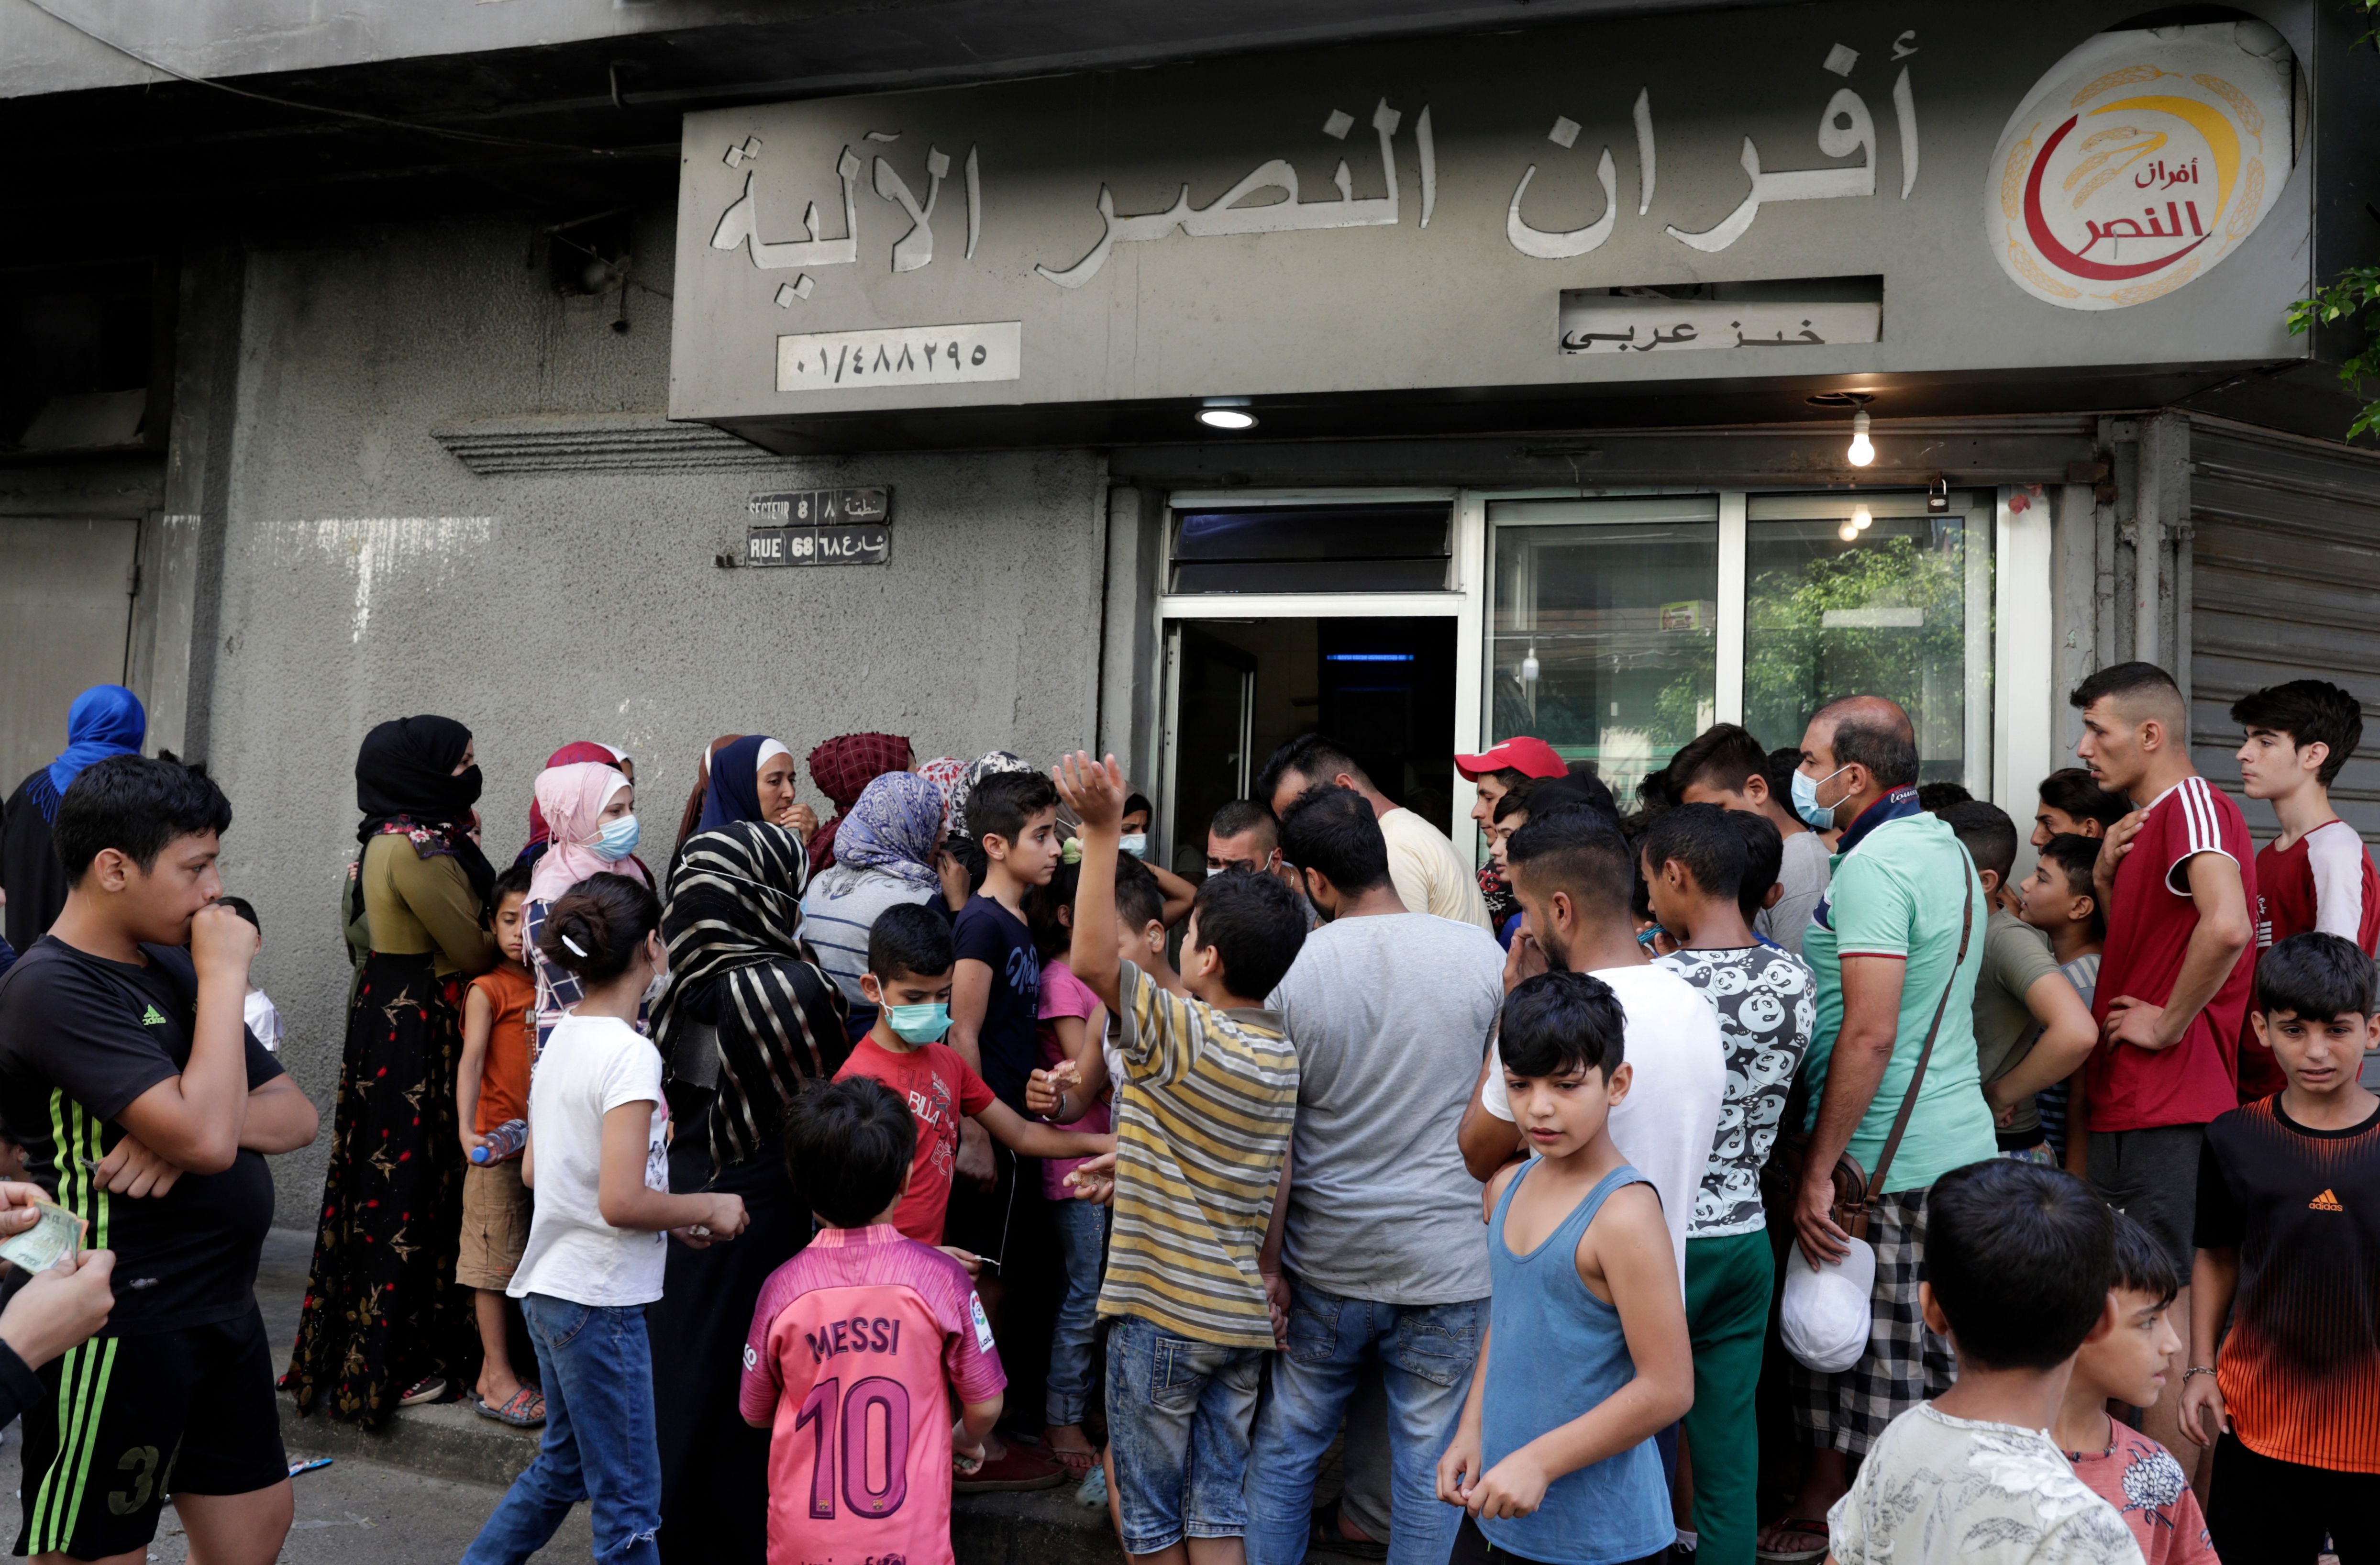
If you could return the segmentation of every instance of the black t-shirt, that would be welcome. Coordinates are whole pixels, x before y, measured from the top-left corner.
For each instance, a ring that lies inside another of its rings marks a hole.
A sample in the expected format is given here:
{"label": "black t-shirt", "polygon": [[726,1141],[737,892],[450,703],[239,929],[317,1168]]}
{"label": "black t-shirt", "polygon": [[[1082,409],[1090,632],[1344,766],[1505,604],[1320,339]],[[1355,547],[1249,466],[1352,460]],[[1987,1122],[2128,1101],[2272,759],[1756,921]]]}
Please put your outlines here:
{"label": "black t-shirt", "polygon": [[1040,1065],[1038,1037],[1039,960],[1027,926],[993,898],[978,893],[959,912],[953,928],[956,957],[982,962],[991,969],[993,981],[978,1036],[982,1078],[1008,1106],[1024,1114],[1026,1079]]}
{"label": "black t-shirt", "polygon": [[[221,1174],[185,1172],[164,1198],[115,1195],[94,1182],[91,1170],[126,1134],[114,1118],[151,1087],[179,1074],[189,1057],[199,983],[188,950],[144,945],[145,967],[105,960],[45,936],[0,981],[0,1121],[25,1149],[28,1177],[88,1222],[86,1246],[115,1251],[115,1305],[106,1334],[137,1335],[237,1319],[251,1308],[259,1256],[273,1210],[273,1181],[262,1154],[243,1148]],[[250,1090],[285,1073],[273,1056],[246,1034],[247,1074]]]}
{"label": "black t-shirt", "polygon": [[2252,1450],[2275,1459],[2338,1471],[2380,1473],[2380,1110],[2344,1131],[2316,1131],[2289,1119],[2278,1095],[2223,1114],[2206,1127],[2201,1156],[2194,1240],[2201,1249],[2237,1249],[2239,1272],[2230,1327],[2216,1364],[2234,1434]]}

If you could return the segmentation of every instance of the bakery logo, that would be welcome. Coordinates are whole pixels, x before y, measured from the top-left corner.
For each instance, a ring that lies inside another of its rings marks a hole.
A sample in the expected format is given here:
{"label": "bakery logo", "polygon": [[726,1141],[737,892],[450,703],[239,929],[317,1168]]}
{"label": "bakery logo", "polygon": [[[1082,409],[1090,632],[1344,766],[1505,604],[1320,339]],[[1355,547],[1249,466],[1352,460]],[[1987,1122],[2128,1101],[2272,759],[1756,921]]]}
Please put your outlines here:
{"label": "bakery logo", "polygon": [[2114,309],[2156,298],[2203,275],[2247,238],[2277,200],[2292,163],[2295,68],[2289,47],[2276,30],[2261,22],[2242,21],[2103,32],[2069,55],[2031,92],[2005,128],[1986,178],[1986,230],[2003,268],[2017,285],[2044,302],[2076,309]]}

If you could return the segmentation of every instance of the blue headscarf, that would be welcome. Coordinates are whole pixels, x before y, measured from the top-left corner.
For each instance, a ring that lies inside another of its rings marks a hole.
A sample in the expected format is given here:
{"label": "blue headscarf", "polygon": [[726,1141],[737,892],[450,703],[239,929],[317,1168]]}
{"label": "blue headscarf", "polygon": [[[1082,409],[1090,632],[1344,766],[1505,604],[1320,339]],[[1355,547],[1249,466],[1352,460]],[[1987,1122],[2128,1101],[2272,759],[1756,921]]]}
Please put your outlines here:
{"label": "blue headscarf", "polygon": [[906,882],[929,888],[940,884],[931,859],[942,831],[943,794],[939,784],[913,771],[885,772],[869,782],[844,817],[832,847],[836,865],[851,870],[875,869]]}
{"label": "blue headscarf", "polygon": [[76,777],[90,764],[111,757],[138,754],[145,736],[145,711],[137,695],[122,685],[110,684],[91,686],[78,696],[68,710],[68,745],[44,771],[36,773],[27,793],[46,821],[54,826],[60,800]]}
{"label": "blue headscarf", "polygon": [[769,735],[752,734],[741,737],[715,752],[710,757],[710,773],[703,807],[697,831],[710,831],[736,821],[765,821],[757,795],[758,772],[761,749],[773,742]]}

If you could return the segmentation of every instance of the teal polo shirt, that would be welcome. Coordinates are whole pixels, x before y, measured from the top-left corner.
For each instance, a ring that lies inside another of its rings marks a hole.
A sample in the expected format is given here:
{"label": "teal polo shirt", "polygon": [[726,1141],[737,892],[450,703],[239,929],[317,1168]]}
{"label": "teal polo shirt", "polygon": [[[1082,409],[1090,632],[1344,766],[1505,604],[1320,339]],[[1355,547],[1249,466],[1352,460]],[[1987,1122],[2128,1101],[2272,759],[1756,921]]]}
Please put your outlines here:
{"label": "teal polo shirt", "polygon": [[[1971,858],[1945,821],[1917,809],[1914,788],[1901,789],[1869,808],[1846,834],[1832,861],[1832,880],[1803,936],[1803,955],[1816,978],[1816,1021],[1803,1067],[1810,1084],[1808,1125],[1815,1124],[1832,1051],[1842,1023],[1841,958],[1848,955],[1888,956],[1906,963],[1895,1048],[1880,1085],[1849,1145],[1849,1155],[1871,1174],[1903,1099],[1946,982],[1951,993],[1910,1122],[1880,1194],[1925,1188],[1943,1172],[1998,1154],[1992,1115],[1982,1095],[1973,1017],[1975,987],[1983,964],[1987,909]],[[1965,961],[1956,962],[1961,926],[1961,891],[1973,911]]]}

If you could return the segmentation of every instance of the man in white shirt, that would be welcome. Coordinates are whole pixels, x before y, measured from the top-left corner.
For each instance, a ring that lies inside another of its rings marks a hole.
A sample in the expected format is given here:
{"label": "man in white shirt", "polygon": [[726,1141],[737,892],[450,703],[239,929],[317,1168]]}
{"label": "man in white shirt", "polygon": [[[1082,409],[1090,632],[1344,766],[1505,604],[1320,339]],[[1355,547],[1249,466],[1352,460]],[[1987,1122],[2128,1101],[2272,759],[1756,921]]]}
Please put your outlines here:
{"label": "man in white shirt", "polygon": [[1326,783],[1355,793],[1372,807],[1387,843],[1391,882],[1408,910],[1475,925],[1493,933],[1475,867],[1467,864],[1448,838],[1422,817],[1393,803],[1377,788],[1361,767],[1337,742],[1320,734],[1305,734],[1285,744],[1268,760],[1256,795],[1269,805],[1277,818],[1285,815],[1293,801],[1316,783]]}
{"label": "man in white shirt", "polygon": [[1828,890],[1831,855],[1825,840],[1798,819],[1767,780],[1768,757],[1747,729],[1736,724],[1715,724],[1677,751],[1667,768],[1670,784],[1681,804],[1707,803],[1767,819],[1781,833],[1783,855],[1778,878],[1779,899],[1754,920],[1755,931],[1797,955],[1802,953],[1803,936],[1814,909]]}
{"label": "man in white shirt", "polygon": [[[1626,843],[1608,822],[1586,812],[1566,811],[1532,821],[1507,840],[1508,863],[1526,918],[1505,967],[1507,989],[1551,965],[1595,976],[1614,989],[1626,1014],[1625,1047],[1633,1079],[1628,1097],[1611,1110],[1613,1142],[1659,1194],[1682,1282],[1686,1232],[1696,1192],[1714,1151],[1725,1089],[1727,1060],[1717,1012],[1705,995],[1673,971],[1653,964],[1635,938],[1631,909],[1632,857]],[[1491,1046],[1459,1134],[1464,1160],[1473,1176],[1484,1181],[1522,1150],[1499,1055]]]}

